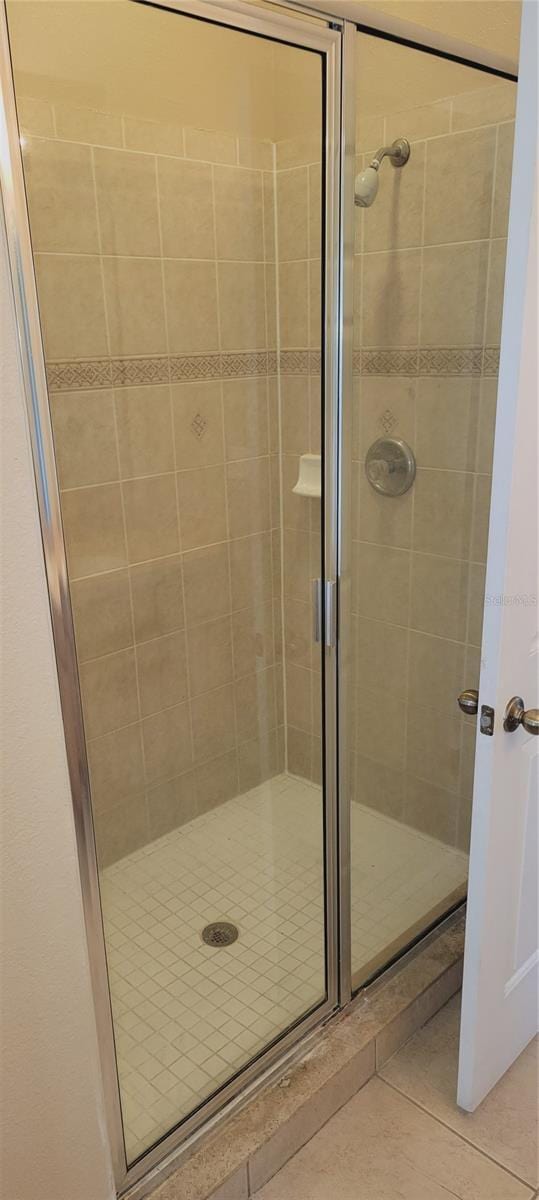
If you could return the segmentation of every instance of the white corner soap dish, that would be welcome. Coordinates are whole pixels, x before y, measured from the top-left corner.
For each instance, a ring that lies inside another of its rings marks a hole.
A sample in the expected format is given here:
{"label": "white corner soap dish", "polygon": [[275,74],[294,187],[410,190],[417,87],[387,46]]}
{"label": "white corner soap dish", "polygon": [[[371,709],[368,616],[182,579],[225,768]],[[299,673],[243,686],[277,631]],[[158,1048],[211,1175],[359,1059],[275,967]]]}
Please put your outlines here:
{"label": "white corner soap dish", "polygon": [[321,456],[314,454],[305,454],[300,456],[299,472],[298,479],[292,490],[296,494],[308,497],[317,498],[321,498]]}

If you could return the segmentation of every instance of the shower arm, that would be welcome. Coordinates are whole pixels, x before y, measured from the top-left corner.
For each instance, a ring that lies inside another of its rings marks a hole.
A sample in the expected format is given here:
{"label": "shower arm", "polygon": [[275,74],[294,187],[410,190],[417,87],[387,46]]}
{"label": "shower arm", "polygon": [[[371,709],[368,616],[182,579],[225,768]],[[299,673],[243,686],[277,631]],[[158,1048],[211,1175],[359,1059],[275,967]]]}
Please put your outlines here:
{"label": "shower arm", "polygon": [[395,140],[391,145],[382,147],[377,150],[369,165],[378,172],[382,161],[385,157],[389,157],[394,167],[402,167],[408,160],[410,156],[410,144],[406,138],[402,137]]}

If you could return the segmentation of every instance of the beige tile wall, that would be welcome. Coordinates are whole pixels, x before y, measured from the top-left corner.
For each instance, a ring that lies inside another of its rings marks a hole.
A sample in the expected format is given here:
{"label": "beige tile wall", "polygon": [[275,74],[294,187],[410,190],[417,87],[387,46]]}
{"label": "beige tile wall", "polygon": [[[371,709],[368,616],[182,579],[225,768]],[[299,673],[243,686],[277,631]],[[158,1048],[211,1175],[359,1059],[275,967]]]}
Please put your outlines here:
{"label": "beige tile wall", "polygon": [[[378,146],[403,133],[413,142],[410,162],[401,173],[384,163],[378,196],[371,210],[356,210],[355,398],[353,440],[353,703],[350,715],[353,797],[451,844],[468,848],[475,723],[460,716],[455,701],[460,689],[478,682],[496,387],[496,349],[499,344],[515,100],[515,85],[497,83],[492,89],[444,99],[418,109],[377,117],[357,114],[358,171]],[[317,650],[310,635],[310,585],[319,570],[319,502],[292,495],[301,452],[320,450],[319,380],[313,373],[312,351],[318,349],[319,291],[320,169],[316,139],[302,138],[276,144],[283,474],[283,573],[288,767],[295,773],[318,779],[320,770],[320,682]],[[370,444],[386,431],[407,439],[414,449],[419,470],[413,490],[395,501],[376,495],[364,477],[363,458]],[[372,722],[373,700],[383,707],[384,720]]]}
{"label": "beige tile wall", "polygon": [[25,169],[46,356],[52,380],[51,403],[73,605],[98,847],[105,864],[284,767],[280,576],[281,559],[277,387],[266,353],[276,347],[272,145],[208,131],[178,129],[82,110],[51,109],[22,104]]}
{"label": "beige tile wall", "polygon": [[[352,722],[354,796],[359,800],[449,843],[468,849],[476,721],[460,716],[455,700],[460,689],[478,685],[496,389],[492,348],[499,346],[516,88],[511,84],[497,84],[491,89],[452,98],[417,110],[358,122],[359,171],[377,146],[404,134],[412,143],[411,161],[399,172],[386,161],[381,168],[379,193],[371,209],[356,210],[356,353],[354,457],[354,703]],[[418,471],[413,489],[397,500],[377,495],[365,480],[363,462],[370,443],[387,432],[406,439],[415,451]],[[373,699],[382,716],[372,722]]]}
{"label": "beige tile wall", "polygon": [[[51,395],[89,744],[96,821],[103,860],[109,860],[287,765],[290,771],[317,780],[321,769],[319,652],[312,639],[311,582],[320,572],[320,502],[293,494],[301,452],[320,452],[320,145],[314,137],[269,143],[80,111],[23,102],[27,182],[47,357],[64,389]],[[384,138],[407,132],[413,143],[411,161],[401,173],[384,163],[376,205],[356,215],[356,402],[354,418],[354,705],[351,713],[354,797],[454,844],[467,845],[474,725],[455,714],[454,695],[477,682],[496,379],[481,373],[481,348],[498,344],[512,145],[513,86],[494,89],[491,104],[473,93],[398,115],[358,119],[358,169]],[[375,495],[363,479],[365,448],[388,429],[413,444],[419,469],[413,492],[395,502]],[[65,390],[71,364],[80,360],[101,386]],[[391,733],[367,719],[374,689],[385,697]],[[281,352],[278,376],[263,355],[278,346]],[[181,363],[196,379],[178,382]]]}

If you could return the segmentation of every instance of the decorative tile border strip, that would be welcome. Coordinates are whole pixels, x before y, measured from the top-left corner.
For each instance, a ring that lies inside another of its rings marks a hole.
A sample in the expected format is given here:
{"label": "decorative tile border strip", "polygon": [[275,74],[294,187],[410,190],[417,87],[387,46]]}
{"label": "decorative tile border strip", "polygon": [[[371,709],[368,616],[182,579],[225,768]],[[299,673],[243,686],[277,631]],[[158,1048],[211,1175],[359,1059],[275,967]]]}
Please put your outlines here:
{"label": "decorative tile border strip", "polygon": [[275,351],[246,351],[248,352],[212,353],[201,355],[156,356],[103,359],[86,359],[48,362],[47,367],[47,379],[51,391],[86,390],[103,388],[158,384],[184,381],[269,375],[277,373],[277,355]]}
{"label": "decorative tile border strip", "polygon": [[169,359],[171,381],[177,382],[220,378],[222,373],[221,356],[218,352],[214,354],[173,356]]}
{"label": "decorative tile border strip", "polygon": [[112,372],[112,381],[115,386],[149,385],[169,382],[170,377],[168,356],[158,357],[132,358],[119,358],[111,360]]}
{"label": "decorative tile border strip", "polygon": [[313,351],[307,349],[281,350],[279,358],[280,371],[284,374],[301,374],[305,375],[320,374],[321,368],[321,352],[317,350]]}
{"label": "decorative tile border strip", "polygon": [[353,352],[353,371],[355,375],[437,376],[466,376],[497,375],[499,364],[499,347],[421,347],[417,349],[369,348]]}
{"label": "decorative tile border strip", "polygon": [[[254,351],[185,355],[56,361],[47,363],[47,379],[51,391],[88,390],[210,379],[275,375],[279,366],[281,373],[288,375],[320,375],[322,356],[319,350],[294,349],[281,351]],[[355,375],[434,376],[496,376],[499,368],[499,347],[436,347],[415,349],[367,348],[353,352],[353,371]]]}
{"label": "decorative tile border strip", "polygon": [[[487,347],[484,352],[481,347],[462,348],[458,347],[436,347],[432,348],[368,348],[353,351],[353,374],[358,375],[390,375],[401,376],[434,375],[442,376],[496,374],[499,357],[499,352],[496,347]],[[298,349],[282,351],[280,355],[280,369],[283,374],[319,374],[321,367],[321,352]]]}
{"label": "decorative tile border strip", "polygon": [[418,351],[413,349],[408,350],[390,349],[363,349],[361,353],[361,374],[376,375],[417,375],[417,367]]}
{"label": "decorative tile border strip", "polygon": [[237,377],[259,375],[264,375],[268,374],[268,356],[266,351],[257,351],[255,352],[249,352],[230,354],[223,354],[221,357],[221,372],[223,377]]}
{"label": "decorative tile border strip", "polygon": [[287,374],[309,374],[309,350],[288,350],[286,351],[281,351],[279,358],[279,364],[281,372]]}
{"label": "decorative tile border strip", "polygon": [[499,371],[500,353],[499,347],[486,347],[484,351],[483,364],[483,374],[490,376],[497,376]]}
{"label": "decorative tile border strip", "polygon": [[82,360],[59,362],[48,362],[47,367],[47,377],[49,388],[53,391],[106,388],[110,388],[112,384],[112,369],[110,359],[104,360]]}
{"label": "decorative tile border strip", "polygon": [[423,375],[480,375],[482,371],[483,348],[473,348],[438,348],[420,349],[418,359],[418,374]]}

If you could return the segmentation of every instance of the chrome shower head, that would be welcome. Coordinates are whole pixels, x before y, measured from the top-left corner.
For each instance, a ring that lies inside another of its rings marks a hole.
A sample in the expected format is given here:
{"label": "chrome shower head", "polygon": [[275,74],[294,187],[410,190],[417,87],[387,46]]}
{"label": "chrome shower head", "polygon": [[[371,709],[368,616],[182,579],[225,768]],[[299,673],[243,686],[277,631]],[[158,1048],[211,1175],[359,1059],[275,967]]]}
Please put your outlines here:
{"label": "chrome shower head", "polygon": [[370,207],[376,197],[379,185],[378,173],[383,157],[389,157],[394,167],[403,167],[410,157],[410,146],[408,140],[404,138],[398,138],[390,146],[380,148],[371,161],[369,166],[356,177],[355,184],[355,205],[361,207]]}
{"label": "chrome shower head", "polygon": [[371,164],[356,177],[355,184],[355,205],[361,207],[370,207],[372,204],[377,194],[379,185],[378,171],[378,167]]}

